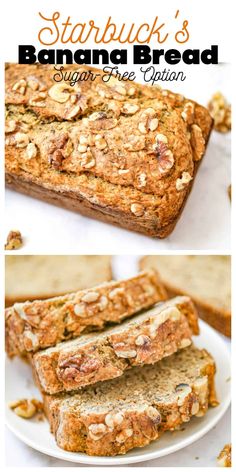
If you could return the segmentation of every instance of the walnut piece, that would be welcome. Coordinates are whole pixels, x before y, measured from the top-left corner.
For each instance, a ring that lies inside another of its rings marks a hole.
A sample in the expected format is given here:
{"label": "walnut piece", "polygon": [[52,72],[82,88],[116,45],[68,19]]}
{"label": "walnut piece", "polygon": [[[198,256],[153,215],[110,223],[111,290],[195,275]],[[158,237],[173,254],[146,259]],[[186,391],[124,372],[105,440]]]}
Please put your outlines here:
{"label": "walnut piece", "polygon": [[71,93],[74,89],[70,86],[66,84],[55,84],[49,89],[48,93],[51,98],[55,101],[59,103],[66,103],[70,96],[70,91]]}
{"label": "walnut piece", "polygon": [[156,112],[153,108],[147,108],[147,109],[143,111],[140,117],[139,123],[138,126],[139,131],[143,134],[147,134],[150,129],[150,131],[154,131],[157,129],[158,125],[158,120]]}
{"label": "walnut piece", "polygon": [[208,108],[211,115],[214,120],[214,129],[220,132],[225,133],[231,130],[231,106],[227,101],[225,97],[219,92],[216,92],[212,97],[208,104]]}
{"label": "walnut piece", "polygon": [[36,416],[37,416],[39,420],[41,420],[43,415],[44,410],[43,403],[36,399],[21,399],[10,403],[9,406],[17,416],[19,416],[25,419],[30,419]]}
{"label": "walnut piece", "polygon": [[189,173],[190,172],[183,172],[181,176],[181,177],[176,180],[176,187],[177,191],[180,191],[184,189],[189,183],[193,178]]}
{"label": "walnut piece", "polygon": [[218,466],[223,467],[231,467],[231,444],[226,444],[220,453],[217,458]]}
{"label": "walnut piece", "polygon": [[198,125],[194,124],[193,124],[191,128],[191,136],[190,141],[193,151],[194,161],[199,161],[202,157],[204,153],[205,149],[205,140],[202,134],[202,130],[201,129]]}
{"label": "walnut piece", "polygon": [[7,237],[7,241],[5,245],[5,250],[13,250],[18,249],[22,246],[23,242],[21,233],[17,230],[14,230],[10,231]]}

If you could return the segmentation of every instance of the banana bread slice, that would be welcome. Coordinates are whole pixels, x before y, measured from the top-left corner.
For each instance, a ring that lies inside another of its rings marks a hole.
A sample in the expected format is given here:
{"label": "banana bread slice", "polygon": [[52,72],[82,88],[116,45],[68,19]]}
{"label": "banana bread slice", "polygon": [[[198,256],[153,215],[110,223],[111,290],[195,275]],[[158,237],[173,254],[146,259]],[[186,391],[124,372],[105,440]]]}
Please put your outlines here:
{"label": "banana bread slice", "polygon": [[199,316],[213,327],[225,335],[231,337],[231,257],[221,255],[205,256],[185,255],[183,256],[146,256],[141,259],[140,266],[143,270],[154,269],[158,270],[170,297],[178,295],[185,295],[190,296],[198,308]]}
{"label": "banana bread slice", "polygon": [[135,314],[141,310],[146,309],[158,302],[167,298],[166,293],[155,271],[147,271],[127,280],[110,282],[85,290],[50,299],[16,304],[6,310],[6,349],[9,356],[19,354],[24,355],[28,352],[35,352],[41,349],[53,346],[62,341],[72,339],[84,332],[101,329],[108,323],[114,323]]}
{"label": "banana bread slice", "polygon": [[125,372],[119,379],[115,379],[82,389],[79,393],[72,395],[68,394],[51,396],[44,394],[45,409],[51,426],[51,431],[55,436],[58,446],[65,450],[85,452],[90,455],[103,456],[111,456],[125,453],[132,448],[145,446],[160,436],[164,431],[177,429],[183,422],[188,422],[192,416],[203,416],[207,411],[209,405],[217,406],[214,385],[215,364],[210,354],[205,350],[200,350],[193,346],[189,346],[151,366],[135,367]]}
{"label": "banana bread slice", "polygon": [[55,255],[51,256],[47,255],[22,255],[19,257],[8,255],[5,258],[5,300],[6,306],[10,306],[17,302],[24,302],[27,300],[33,300],[50,298],[63,295],[68,293],[86,289],[99,284],[112,280],[111,256],[71,255]]}
{"label": "banana bread slice", "polygon": [[32,356],[32,363],[36,378],[41,389],[47,393],[53,394],[65,391],[75,390],[87,385],[121,376],[125,370],[136,365],[152,364],[182,348],[190,346],[192,332],[198,333],[197,313],[191,300],[187,297],[177,297],[172,300],[158,304],[156,307],[125,322],[121,326],[112,328],[100,334],[85,335],[74,340],[61,343],[55,347],[40,351]]}

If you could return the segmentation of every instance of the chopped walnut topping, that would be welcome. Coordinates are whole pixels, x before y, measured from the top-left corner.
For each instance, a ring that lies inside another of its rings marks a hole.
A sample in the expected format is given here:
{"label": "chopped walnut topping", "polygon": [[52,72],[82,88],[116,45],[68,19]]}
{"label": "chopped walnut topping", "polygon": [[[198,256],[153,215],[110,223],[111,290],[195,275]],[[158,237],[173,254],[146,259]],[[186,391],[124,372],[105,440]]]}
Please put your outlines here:
{"label": "chopped walnut topping", "polygon": [[128,89],[127,93],[130,97],[131,96],[135,95],[136,91],[136,88],[133,86],[132,86]]}
{"label": "chopped walnut topping", "polygon": [[118,357],[123,358],[133,358],[137,356],[137,354],[136,350],[132,349],[127,349],[127,346],[125,345],[126,344],[121,342],[119,343],[115,343],[113,346],[115,352]]}
{"label": "chopped walnut topping", "polygon": [[208,108],[212,117],[214,120],[214,129],[220,132],[225,133],[231,130],[231,107],[224,96],[219,92],[215,94],[214,94],[209,103],[208,104]]}
{"label": "chopped walnut topping", "polygon": [[121,431],[121,432],[117,434],[116,439],[117,442],[122,444],[123,443],[129,438],[133,435],[133,430],[131,428],[127,428]]}
{"label": "chopped walnut topping", "polygon": [[126,94],[126,89],[123,83],[118,80],[118,79],[114,77],[110,77],[109,81],[107,83],[108,86],[112,88],[115,92],[123,96],[127,95]]}
{"label": "chopped walnut topping", "polygon": [[44,410],[43,405],[43,403],[38,400],[34,399],[21,399],[17,401],[15,401],[10,403],[9,406],[17,416],[19,416],[25,419],[29,419],[36,416],[36,415],[40,415],[41,416],[37,419],[42,419],[42,415]]}
{"label": "chopped walnut topping", "polygon": [[99,134],[95,136],[95,147],[99,149],[100,150],[102,150],[106,148],[107,147],[107,143],[105,139],[102,135]]}
{"label": "chopped walnut topping", "polygon": [[17,92],[23,95],[25,94],[27,84],[25,80],[26,79],[21,79],[15,83],[14,84],[12,87],[12,90]]}
{"label": "chopped walnut topping", "polygon": [[194,116],[195,108],[193,103],[192,102],[188,102],[186,103],[185,104],[183,110],[181,114],[182,117],[185,122],[190,125],[192,124],[194,120]]}
{"label": "chopped walnut topping", "polygon": [[201,128],[198,125],[194,124],[193,124],[191,128],[191,136],[190,140],[191,144],[193,150],[194,160],[197,161],[201,159],[204,153],[205,149],[205,140],[203,137]]}
{"label": "chopped walnut topping", "polygon": [[91,292],[93,291],[89,292],[82,296],[81,301],[88,303],[91,303],[97,301],[99,297],[99,293],[97,292]]}
{"label": "chopped walnut topping", "polygon": [[166,136],[160,133],[156,135],[156,141],[157,143],[161,142],[167,144],[168,142],[168,140]]}
{"label": "chopped walnut topping", "polygon": [[141,204],[137,204],[133,203],[130,208],[132,213],[136,216],[139,217],[139,216],[143,216],[144,212],[144,208]]}
{"label": "chopped walnut topping", "polygon": [[5,127],[5,133],[11,133],[15,131],[16,129],[16,127],[17,125],[15,120],[10,120],[6,122]]}
{"label": "chopped walnut topping", "polygon": [[31,159],[36,157],[37,153],[37,148],[35,144],[33,143],[29,143],[27,146],[26,151],[26,155],[28,159]]}
{"label": "chopped walnut topping", "polygon": [[139,187],[145,187],[147,182],[147,175],[145,173],[141,173],[138,177],[138,181]]}
{"label": "chopped walnut topping", "polygon": [[69,138],[68,133],[63,133],[56,138],[58,139],[53,139],[50,144],[49,147],[48,151],[49,155],[49,163],[57,170],[59,169],[64,159],[70,155],[72,151],[72,143],[70,139]]}
{"label": "chopped walnut topping", "polygon": [[135,342],[136,346],[143,346],[149,344],[151,340],[150,339],[148,336],[144,335],[140,335],[136,338]]}
{"label": "chopped walnut topping", "polygon": [[96,161],[92,154],[89,147],[87,151],[87,152],[86,152],[82,154],[81,166],[86,169],[89,169],[95,166],[96,165]]}
{"label": "chopped walnut topping", "polygon": [[120,287],[116,287],[118,288],[114,288],[109,294],[109,299],[114,300],[116,297],[124,295],[124,288]]}
{"label": "chopped walnut topping", "polygon": [[117,124],[118,122],[116,118],[112,118],[108,117],[107,113],[100,111],[101,112],[96,112],[92,113],[89,117],[84,119],[85,123],[86,123],[85,119],[86,120],[92,129],[98,131],[102,130],[106,130],[114,128]]}
{"label": "chopped walnut topping", "polygon": [[136,151],[143,150],[145,147],[145,138],[144,136],[140,136],[130,135],[132,136],[128,136],[127,142],[124,145],[125,148],[129,151]]}
{"label": "chopped walnut topping", "polygon": [[108,413],[105,418],[105,422],[107,426],[108,426],[110,430],[112,430],[114,429],[116,425],[121,425],[124,419],[124,418],[123,414],[119,412],[115,413],[111,412],[113,413]]}
{"label": "chopped walnut topping", "polygon": [[140,106],[136,104],[133,104],[128,102],[123,104],[122,111],[124,114],[131,115],[135,114],[140,108]]}
{"label": "chopped walnut topping", "polygon": [[193,402],[191,409],[191,414],[192,416],[196,415],[199,411],[200,406],[198,401],[197,400]]}
{"label": "chopped walnut topping", "polygon": [[191,345],[192,342],[191,339],[185,338],[181,340],[180,343],[179,347],[182,348],[189,347],[187,346]]}
{"label": "chopped walnut topping", "polygon": [[139,131],[143,134],[146,134],[150,129],[150,131],[154,131],[157,129],[158,125],[158,119],[156,115],[156,111],[152,108],[148,108],[142,112],[138,126]]}
{"label": "chopped walnut topping", "polygon": [[10,231],[7,237],[7,241],[5,245],[5,250],[13,250],[18,249],[22,246],[23,242],[21,233],[17,230],[14,230]]}
{"label": "chopped walnut topping", "polygon": [[49,90],[48,93],[51,98],[55,101],[59,103],[65,103],[70,97],[70,93],[74,90],[73,87],[70,86],[64,83],[56,83],[58,84],[54,84]]}
{"label": "chopped walnut topping", "polygon": [[220,453],[217,458],[218,466],[223,467],[230,467],[232,466],[231,457],[231,444],[226,444]]}
{"label": "chopped walnut topping", "polygon": [[159,171],[163,174],[167,172],[173,167],[174,163],[174,157],[172,152],[171,151],[163,141],[157,141],[156,145],[155,146],[155,151],[157,156]]}
{"label": "chopped walnut topping", "polygon": [[185,189],[186,185],[190,184],[189,183],[193,178],[190,174],[189,172],[183,172],[181,177],[176,180],[176,187],[177,191],[180,191]]}
{"label": "chopped walnut topping", "polygon": [[94,440],[96,441],[102,438],[107,432],[107,426],[102,423],[98,424],[91,424],[88,429],[89,431],[89,437]]}
{"label": "chopped walnut topping", "polygon": [[85,304],[83,303],[78,303],[80,304],[75,304],[74,307],[74,312],[76,316],[85,317],[89,316],[87,314],[87,312],[85,306]]}
{"label": "chopped walnut topping", "polygon": [[148,416],[152,421],[155,424],[159,424],[161,421],[161,415],[157,409],[155,407],[149,406],[146,410],[146,412]]}
{"label": "chopped walnut topping", "polygon": [[22,148],[26,147],[29,143],[29,138],[27,134],[19,132],[18,131],[15,135],[15,137],[16,147],[21,148]]}

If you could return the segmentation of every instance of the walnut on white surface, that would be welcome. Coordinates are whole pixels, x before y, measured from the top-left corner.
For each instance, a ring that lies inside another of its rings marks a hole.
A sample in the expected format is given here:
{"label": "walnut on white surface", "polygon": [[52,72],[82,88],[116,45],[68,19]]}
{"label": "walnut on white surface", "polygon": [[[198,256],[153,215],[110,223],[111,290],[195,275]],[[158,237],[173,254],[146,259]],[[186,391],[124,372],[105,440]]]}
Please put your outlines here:
{"label": "walnut on white surface", "polygon": [[214,120],[214,129],[222,133],[225,133],[231,130],[231,106],[227,101],[223,94],[219,92],[216,92],[212,97],[208,104],[208,108],[211,115]]}
{"label": "walnut on white surface", "polygon": [[18,249],[22,246],[23,242],[22,236],[19,230],[11,230],[8,235],[7,237],[7,241],[5,245],[5,250],[13,250]]}

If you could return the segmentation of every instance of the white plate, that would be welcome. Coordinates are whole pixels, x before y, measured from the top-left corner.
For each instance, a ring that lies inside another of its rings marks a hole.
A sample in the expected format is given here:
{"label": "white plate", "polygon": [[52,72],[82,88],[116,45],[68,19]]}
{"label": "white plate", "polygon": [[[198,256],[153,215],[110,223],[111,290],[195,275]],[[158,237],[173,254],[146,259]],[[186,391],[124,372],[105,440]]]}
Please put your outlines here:
{"label": "white plate", "polygon": [[190,422],[184,425],[184,431],[170,433],[166,433],[158,440],[143,448],[137,448],[132,450],[123,456],[109,457],[95,457],[89,456],[83,453],[73,453],[65,451],[57,447],[53,436],[50,434],[47,422],[27,421],[16,416],[7,406],[10,401],[25,397],[39,397],[39,393],[34,386],[29,366],[18,358],[11,361],[7,358],[6,365],[6,421],[9,428],[18,438],[31,447],[45,454],[64,460],[93,465],[121,465],[149,460],[170,454],[189,445],[200,438],[216,425],[227,409],[230,403],[230,357],[228,348],[217,332],[201,321],[200,323],[201,335],[195,338],[195,344],[201,348],[206,348],[214,357],[217,365],[216,386],[218,397],[220,401],[220,405],[215,408],[211,408],[203,418],[193,418]]}

